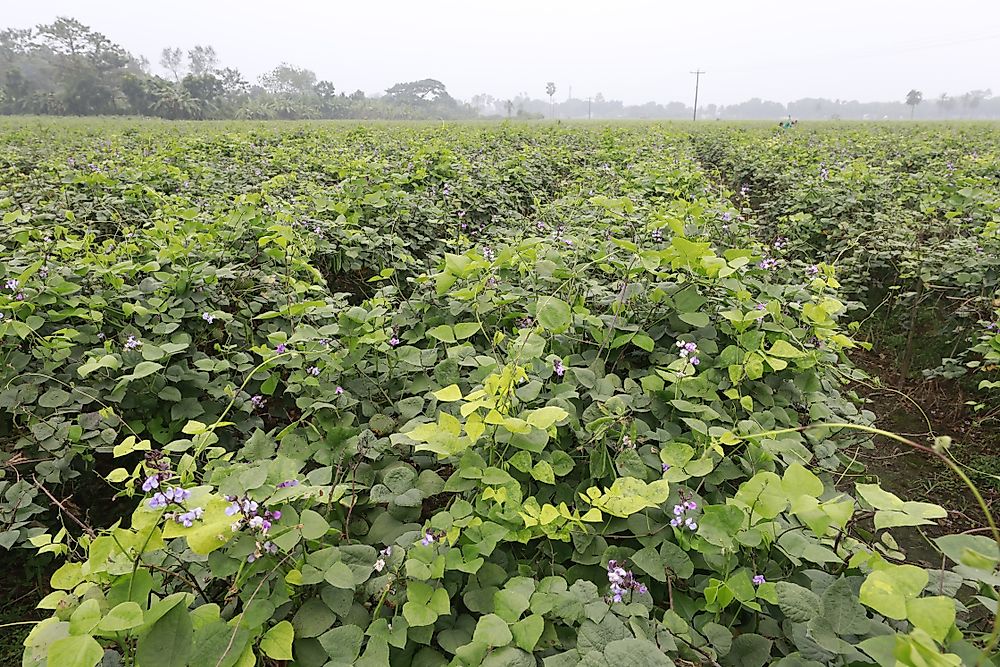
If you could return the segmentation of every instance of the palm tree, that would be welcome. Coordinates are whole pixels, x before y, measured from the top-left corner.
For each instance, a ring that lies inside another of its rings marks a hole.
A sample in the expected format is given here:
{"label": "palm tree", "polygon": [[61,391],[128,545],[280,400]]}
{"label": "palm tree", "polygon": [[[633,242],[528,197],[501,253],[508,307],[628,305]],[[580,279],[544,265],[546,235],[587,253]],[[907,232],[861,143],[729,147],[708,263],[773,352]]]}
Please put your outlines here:
{"label": "palm tree", "polygon": [[546,93],[550,99],[550,116],[554,118],[554,103],[553,98],[556,91],[556,86],[554,82],[548,82],[546,85]]}
{"label": "palm tree", "polygon": [[906,104],[910,106],[911,110],[911,119],[912,121],[916,106],[922,102],[923,96],[922,92],[912,88],[906,95]]}

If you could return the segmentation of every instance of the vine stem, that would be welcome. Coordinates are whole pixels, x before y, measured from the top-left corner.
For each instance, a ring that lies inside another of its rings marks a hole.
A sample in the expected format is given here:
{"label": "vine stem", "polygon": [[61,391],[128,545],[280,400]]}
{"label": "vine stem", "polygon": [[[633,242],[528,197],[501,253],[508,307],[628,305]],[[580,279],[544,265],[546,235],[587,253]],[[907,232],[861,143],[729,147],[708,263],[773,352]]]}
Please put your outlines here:
{"label": "vine stem", "polygon": [[[976,486],[958,465],[938,450],[918,443],[898,434],[874,427],[848,423],[821,423],[740,436],[744,439],[753,439],[798,432],[819,428],[832,428],[856,430],[888,438],[938,458],[948,466],[971,491],[985,517],[994,541],[1000,550],[1000,530],[989,507]],[[984,647],[978,664],[984,664],[984,659],[992,653],[1000,641],[1000,614],[994,614],[993,629]]]}

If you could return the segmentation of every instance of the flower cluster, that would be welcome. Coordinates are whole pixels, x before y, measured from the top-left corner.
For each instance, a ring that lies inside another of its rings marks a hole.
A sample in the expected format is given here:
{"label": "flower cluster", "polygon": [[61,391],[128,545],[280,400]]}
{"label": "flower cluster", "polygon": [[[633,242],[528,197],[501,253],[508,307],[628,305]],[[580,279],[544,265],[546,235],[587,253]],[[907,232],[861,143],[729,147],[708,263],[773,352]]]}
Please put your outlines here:
{"label": "flower cluster", "polygon": [[383,570],[386,564],[386,559],[390,557],[392,552],[391,546],[389,546],[379,552],[379,557],[376,561],[374,565],[375,571],[380,572]]}
{"label": "flower cluster", "polygon": [[435,542],[435,535],[430,531],[426,531],[420,541],[423,546],[429,546]]}
{"label": "flower cluster", "polygon": [[288,351],[288,346],[283,343],[276,345],[275,350],[276,354],[283,354]]}
{"label": "flower cluster", "polygon": [[651,236],[653,243],[661,243],[663,239],[662,230],[657,228],[652,231]]}
{"label": "flower cluster", "polygon": [[273,554],[277,552],[277,546],[270,541],[265,539],[272,526],[272,522],[280,520],[282,513],[278,510],[269,510],[260,506],[257,502],[247,497],[226,496],[226,500],[232,504],[224,510],[228,516],[238,516],[231,527],[234,532],[239,531],[245,526],[255,533],[257,538],[254,552],[248,556],[247,560],[252,563],[265,554]]}
{"label": "flower cluster", "polygon": [[124,345],[125,348],[129,350],[133,350],[141,346],[143,344],[133,335],[129,335]]}
{"label": "flower cluster", "polygon": [[[180,504],[187,500],[190,496],[190,492],[180,487],[168,487],[161,491],[156,492],[148,502],[149,509],[159,509],[164,508],[173,503]],[[144,490],[150,481],[148,478],[143,485]],[[156,486],[150,485],[150,488],[156,488],[160,485],[157,482]]]}
{"label": "flower cluster", "polygon": [[679,504],[675,505],[673,509],[674,517],[669,524],[674,527],[680,527],[682,525],[692,531],[697,531],[698,525],[695,520],[688,513],[697,509],[697,503],[691,500],[684,500]]}
{"label": "flower cluster", "polygon": [[483,246],[481,251],[483,256],[486,261],[492,262],[496,259],[496,254],[494,250],[489,246]]}
{"label": "flower cluster", "polygon": [[819,271],[819,267],[816,265],[812,265],[806,268],[806,272],[807,276],[814,276],[818,275]]}
{"label": "flower cluster", "polygon": [[214,317],[211,313],[207,312],[204,312],[201,316],[203,320],[209,324],[215,323],[214,322]]}
{"label": "flower cluster", "polygon": [[758,268],[765,270],[772,270],[776,269],[778,265],[778,261],[776,259],[768,257],[764,257],[758,264]]}
{"label": "flower cluster", "polygon": [[764,575],[758,574],[752,578],[752,583],[758,586],[764,584],[766,581]]}
{"label": "flower cluster", "polygon": [[695,355],[699,351],[695,342],[686,342],[678,340],[675,346],[679,348],[679,354],[681,358],[686,358],[691,365],[696,366],[700,365],[700,359]]}
{"label": "flower cluster", "polygon": [[632,572],[626,570],[615,560],[609,560],[607,567],[607,574],[610,585],[610,590],[611,594],[610,599],[613,602],[621,602],[625,593],[633,590],[642,593],[646,593],[648,589],[645,585],[636,581]]}
{"label": "flower cluster", "polygon": [[775,238],[773,242],[773,247],[779,250],[783,248],[787,245],[788,239],[780,236]]}
{"label": "flower cluster", "polygon": [[556,375],[561,378],[565,375],[565,368],[563,364],[562,360],[557,358],[553,363],[553,370]]}
{"label": "flower cluster", "polygon": [[320,369],[315,366],[311,366],[306,369],[306,372],[313,377],[318,377],[321,373]]}

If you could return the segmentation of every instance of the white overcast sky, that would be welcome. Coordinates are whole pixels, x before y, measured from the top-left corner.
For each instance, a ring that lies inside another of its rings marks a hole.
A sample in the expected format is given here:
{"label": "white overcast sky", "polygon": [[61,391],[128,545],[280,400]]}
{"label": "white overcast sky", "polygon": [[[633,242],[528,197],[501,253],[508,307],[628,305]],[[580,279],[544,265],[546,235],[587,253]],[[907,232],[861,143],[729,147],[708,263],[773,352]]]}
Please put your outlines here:
{"label": "white overcast sky", "polygon": [[156,65],[161,47],[213,44],[225,65],[237,66],[250,81],[282,61],[311,69],[342,91],[378,92],[396,82],[430,77],[443,81],[454,96],[465,99],[483,91],[505,99],[523,91],[541,99],[547,80],[557,83],[556,100],[565,98],[571,85],[575,98],[598,93],[627,102],[690,100],[695,68],[702,68],[702,103],[731,103],[757,96],[783,102],[805,97],[875,100],[902,99],[910,88],[921,89],[927,98],[987,87],[1000,95],[1000,0],[690,0],[683,2],[664,0],[422,0],[239,0],[0,0],[0,27],[28,27],[61,15],[75,17]]}

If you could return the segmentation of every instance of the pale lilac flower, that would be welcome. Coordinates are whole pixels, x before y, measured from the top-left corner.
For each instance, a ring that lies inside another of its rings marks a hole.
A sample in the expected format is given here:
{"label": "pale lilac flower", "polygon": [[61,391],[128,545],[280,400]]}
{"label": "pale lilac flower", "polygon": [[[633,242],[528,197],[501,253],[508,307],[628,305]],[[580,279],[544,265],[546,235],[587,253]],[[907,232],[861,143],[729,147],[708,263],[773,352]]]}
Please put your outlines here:
{"label": "pale lilac flower", "polygon": [[201,315],[203,320],[210,324],[214,323],[214,316],[210,313],[206,312]]}
{"label": "pale lilac flower", "polygon": [[752,579],[753,584],[758,586],[764,583],[765,583],[765,578],[763,575],[757,574],[759,575],[755,575]]}
{"label": "pale lilac flower", "polygon": [[397,336],[393,335],[389,340],[388,342],[390,346],[395,347],[399,345],[400,345],[401,341],[400,340]]}
{"label": "pale lilac flower", "polygon": [[556,359],[553,363],[553,369],[556,375],[560,378],[564,376],[565,372],[565,368],[561,360],[562,359]]}
{"label": "pale lilac flower", "polygon": [[315,366],[311,366],[305,370],[310,375],[314,377],[318,377],[321,372],[319,368]]}
{"label": "pale lilac flower", "polygon": [[434,536],[430,532],[426,532],[421,540],[421,545],[428,546],[434,542]]}
{"label": "pale lilac flower", "polygon": [[148,492],[155,488],[159,488],[159,475],[155,474],[146,478],[141,487],[144,492]]}
{"label": "pale lilac flower", "polygon": [[809,276],[816,276],[819,272],[819,268],[815,265],[810,265],[806,270],[806,274]]}
{"label": "pale lilac flower", "polygon": [[662,472],[665,473],[670,470],[671,466],[672,465],[665,463],[661,463]]}
{"label": "pale lilac flower", "polygon": [[132,350],[140,347],[142,343],[132,335],[128,336],[128,337],[124,346],[127,349]]}
{"label": "pale lilac flower", "polygon": [[264,407],[266,403],[266,399],[261,395],[253,395],[250,400],[255,409],[260,409]]}
{"label": "pale lilac flower", "polygon": [[279,344],[275,347],[275,352],[278,354],[284,354],[288,349],[287,345],[283,343]]}
{"label": "pale lilac flower", "polygon": [[300,483],[297,479],[290,479],[282,482],[277,485],[277,488],[288,488],[296,486]]}
{"label": "pale lilac flower", "polygon": [[344,394],[344,390],[341,386],[337,386],[334,391],[335,395],[340,395]]}
{"label": "pale lilac flower", "polygon": [[5,283],[5,288],[11,291],[16,291],[19,286],[19,280],[11,278],[13,279],[7,279]]}

